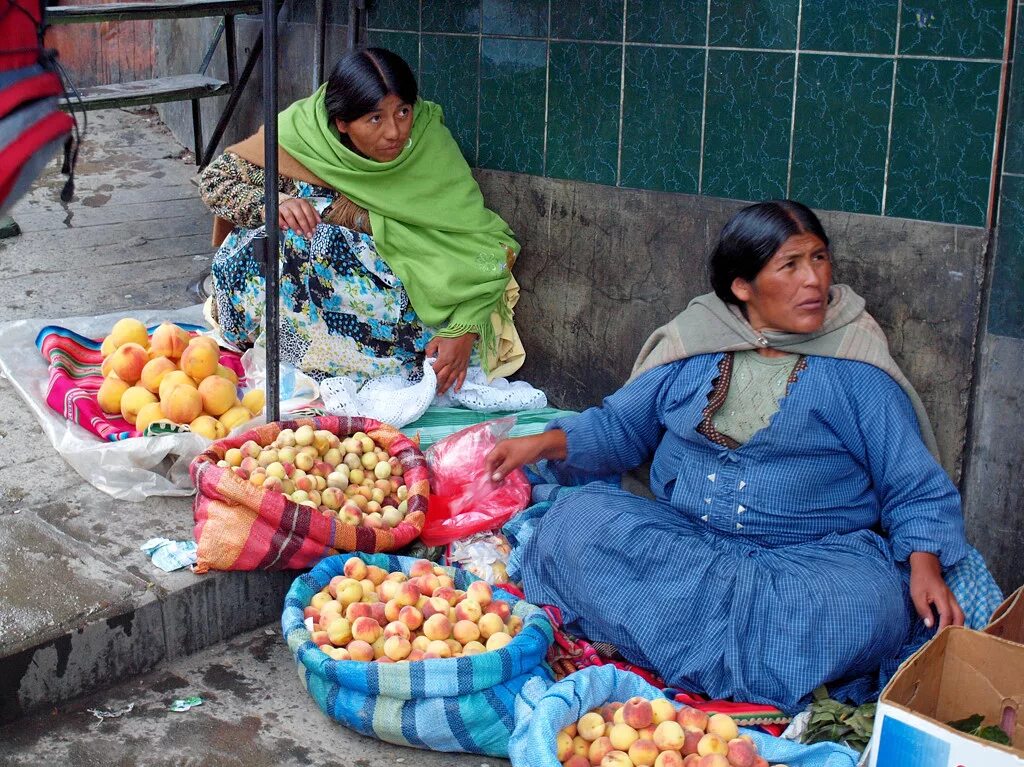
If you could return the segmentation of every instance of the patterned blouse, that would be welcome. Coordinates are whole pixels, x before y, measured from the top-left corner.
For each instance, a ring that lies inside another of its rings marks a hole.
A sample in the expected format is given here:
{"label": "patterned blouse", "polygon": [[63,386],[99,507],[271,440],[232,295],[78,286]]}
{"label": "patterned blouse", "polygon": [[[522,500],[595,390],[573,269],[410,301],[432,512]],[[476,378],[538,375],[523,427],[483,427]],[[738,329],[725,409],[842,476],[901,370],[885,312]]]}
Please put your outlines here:
{"label": "patterned blouse", "polygon": [[[202,199],[214,214],[244,228],[258,228],[264,224],[264,195],[265,173],[263,168],[232,153],[224,152],[199,173],[199,190]],[[278,188],[281,200],[298,196],[297,181],[279,175]],[[324,197],[334,197],[335,191],[321,187],[317,191],[322,191]]]}

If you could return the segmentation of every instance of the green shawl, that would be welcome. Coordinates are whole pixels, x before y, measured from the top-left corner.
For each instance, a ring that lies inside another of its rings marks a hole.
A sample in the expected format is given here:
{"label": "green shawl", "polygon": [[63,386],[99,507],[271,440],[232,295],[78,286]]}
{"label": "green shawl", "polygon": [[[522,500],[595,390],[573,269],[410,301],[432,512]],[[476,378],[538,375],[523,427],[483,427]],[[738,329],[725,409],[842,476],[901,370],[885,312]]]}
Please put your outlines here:
{"label": "green shawl", "polygon": [[938,448],[930,422],[920,397],[891,356],[884,333],[865,308],[865,301],[847,285],[832,285],[825,321],[820,329],[812,333],[799,334],[768,330],[755,332],[736,305],[726,304],[714,293],[698,296],[691,301],[685,310],[668,323],[654,331],[644,344],[634,365],[630,380],[655,367],[696,355],[772,347],[783,352],[854,360],[869,364],[887,373],[907,394],[916,413],[922,438],[929,451],[938,459]]}
{"label": "green shawl", "polygon": [[308,98],[295,102],[278,116],[279,146],[313,174],[369,212],[376,250],[401,281],[421,322],[438,330],[440,336],[453,337],[472,331],[480,336],[482,349],[490,350],[497,345],[491,314],[496,311],[506,320],[511,315],[503,297],[519,247],[506,221],[485,206],[481,191],[444,121],[441,106],[420,99],[414,107],[414,121],[408,144],[394,161],[380,162],[358,155],[343,144],[325,106],[325,85]]}

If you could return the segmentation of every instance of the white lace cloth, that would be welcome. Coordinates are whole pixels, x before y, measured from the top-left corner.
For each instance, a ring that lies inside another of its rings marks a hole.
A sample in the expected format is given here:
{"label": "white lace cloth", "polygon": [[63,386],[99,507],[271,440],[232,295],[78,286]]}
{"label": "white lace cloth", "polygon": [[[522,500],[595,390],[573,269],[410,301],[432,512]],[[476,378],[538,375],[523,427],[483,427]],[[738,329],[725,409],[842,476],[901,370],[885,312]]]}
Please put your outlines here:
{"label": "white lace cloth", "polygon": [[502,377],[488,383],[486,375],[480,367],[469,367],[465,381],[459,393],[451,389],[442,396],[436,396],[437,379],[432,367],[433,360],[427,359],[421,381],[411,381],[397,375],[381,376],[367,381],[360,389],[352,379],[344,377],[329,378],[320,382],[320,394],[326,410],[333,414],[370,417],[400,428],[422,416],[431,405],[442,407],[463,407],[480,412],[515,411],[547,407],[547,399],[544,392],[523,381],[510,382]]}

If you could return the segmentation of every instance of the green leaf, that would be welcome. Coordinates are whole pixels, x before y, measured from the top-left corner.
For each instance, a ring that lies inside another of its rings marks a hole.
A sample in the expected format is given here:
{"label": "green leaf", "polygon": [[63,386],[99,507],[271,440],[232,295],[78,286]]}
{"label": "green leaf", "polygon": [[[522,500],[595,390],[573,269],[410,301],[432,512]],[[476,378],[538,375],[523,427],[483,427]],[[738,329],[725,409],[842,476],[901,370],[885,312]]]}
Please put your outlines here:
{"label": "green leaf", "polygon": [[971,733],[976,736],[993,742],[1005,745],[1011,745],[1011,741],[1007,734],[998,726],[991,725],[979,728]]}
{"label": "green leaf", "polygon": [[964,719],[947,722],[947,724],[957,730],[968,733],[978,729],[982,724],[985,717],[981,714],[974,714]]}

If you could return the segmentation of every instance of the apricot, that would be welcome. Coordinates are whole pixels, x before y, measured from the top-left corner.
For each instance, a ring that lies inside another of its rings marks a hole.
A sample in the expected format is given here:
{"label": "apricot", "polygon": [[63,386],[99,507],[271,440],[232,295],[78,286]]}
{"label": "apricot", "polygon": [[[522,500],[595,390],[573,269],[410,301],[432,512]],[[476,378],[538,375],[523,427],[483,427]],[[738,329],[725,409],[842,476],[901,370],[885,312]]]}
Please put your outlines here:
{"label": "apricot", "polygon": [[345,618],[339,616],[331,620],[326,626],[329,637],[332,643],[338,646],[346,645],[352,640],[351,623]]}
{"label": "apricot", "polygon": [[652,767],[659,754],[659,750],[656,744],[652,740],[646,739],[637,739],[630,747],[628,751],[628,755],[633,763],[637,767]]}
{"label": "apricot", "polygon": [[388,623],[384,628],[383,635],[386,640],[394,636],[399,636],[411,641],[411,631],[405,624],[397,620],[395,620]]}
{"label": "apricot", "polygon": [[483,612],[479,603],[469,597],[460,602],[455,606],[456,618],[461,621],[470,621],[476,623],[482,616]]}
{"label": "apricot", "polygon": [[486,648],[478,641],[471,641],[464,644],[463,653],[466,656],[476,655],[485,652]]}
{"label": "apricot", "polygon": [[103,339],[100,350],[101,354],[104,359],[108,358],[117,349],[116,340],[113,336],[109,335]]}
{"label": "apricot", "polygon": [[247,423],[252,419],[252,415],[248,409],[240,405],[236,405],[231,408],[220,416],[219,420],[230,432],[236,428]]}
{"label": "apricot", "polygon": [[102,410],[107,413],[119,413],[121,409],[121,401],[124,393],[132,386],[119,378],[115,375],[109,375],[104,380],[97,393],[97,401]]}
{"label": "apricot", "polygon": [[378,622],[372,618],[368,617],[358,617],[352,623],[352,634],[354,638],[372,644],[382,636],[382,630]]}
{"label": "apricot", "polygon": [[150,352],[152,357],[163,357],[178,360],[189,343],[189,333],[173,323],[164,322],[154,330],[150,344]]}
{"label": "apricot", "polygon": [[107,338],[115,349],[129,343],[134,343],[141,346],[145,349],[149,347],[149,338],[146,326],[141,321],[131,318],[122,318],[116,322]]}
{"label": "apricot", "polygon": [[485,608],[491,603],[493,595],[490,585],[484,581],[473,581],[466,590],[466,597],[475,601],[482,607]]}
{"label": "apricot", "polygon": [[575,755],[586,758],[589,763],[588,753],[589,755],[589,747],[590,743],[577,734],[577,735],[573,737],[573,751]]}
{"label": "apricot", "polygon": [[227,435],[227,429],[215,418],[209,415],[200,415],[188,424],[191,431],[211,440],[223,439]]}
{"label": "apricot", "polygon": [[148,355],[144,347],[136,343],[127,343],[118,347],[111,357],[111,369],[120,378],[130,384],[134,384],[139,381],[145,366],[149,360]]}
{"label": "apricot", "polygon": [[140,376],[139,383],[153,393],[158,393],[160,383],[167,374],[177,369],[173,361],[163,357],[156,357],[147,362],[142,369]]}
{"label": "apricot", "polygon": [[234,370],[222,364],[218,364],[215,374],[231,381],[237,386],[239,382],[238,377]]}
{"label": "apricot", "polygon": [[242,399],[242,405],[246,407],[254,416],[258,415],[263,412],[265,404],[265,392],[261,389],[254,389],[245,393]]}
{"label": "apricot", "polygon": [[105,378],[113,374],[112,362],[113,362],[112,356],[108,356],[103,359],[101,366],[101,375]]}
{"label": "apricot", "polygon": [[138,431],[144,432],[149,425],[156,421],[164,419],[160,404],[156,401],[143,406],[136,415],[135,426]]}
{"label": "apricot", "polygon": [[195,420],[202,414],[203,408],[202,397],[196,388],[181,384],[172,389],[168,398],[161,401],[163,412],[168,419],[180,424],[188,424]]}
{"label": "apricot", "polygon": [[422,634],[432,640],[443,640],[451,637],[451,624],[446,615],[439,614],[435,614],[426,619],[423,625]]}
{"label": "apricot", "polygon": [[205,343],[195,343],[195,338],[181,355],[179,367],[197,383],[215,373],[219,362],[219,352],[215,347]]}
{"label": "apricot", "polygon": [[727,742],[738,737],[738,728],[735,722],[730,716],[723,714],[714,714],[709,717],[707,728],[708,733],[717,735],[723,740]]}
{"label": "apricot", "polygon": [[198,390],[202,400],[203,411],[215,417],[220,416],[236,405],[237,390],[234,384],[227,379],[216,375],[210,375],[199,383]]}
{"label": "apricot", "polygon": [[653,711],[650,701],[639,697],[633,697],[625,702],[623,709],[623,721],[636,730],[642,729],[651,725],[653,720]]}
{"label": "apricot", "polygon": [[135,424],[136,420],[138,414],[145,405],[158,402],[156,396],[141,386],[132,386],[125,391],[121,398],[121,414],[123,418],[131,424]]}
{"label": "apricot", "polygon": [[169,400],[171,391],[178,385],[186,385],[197,389],[196,383],[186,374],[182,371],[178,370],[167,372],[161,379],[157,393],[161,402],[165,402]]}
{"label": "apricot", "polygon": [[403,606],[399,613],[399,620],[408,626],[412,630],[418,629],[423,623],[423,614],[417,607],[411,606]]}
{"label": "apricot", "polygon": [[450,658],[452,654],[450,646],[444,640],[431,640],[427,646],[424,652],[426,658]]}

